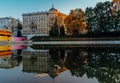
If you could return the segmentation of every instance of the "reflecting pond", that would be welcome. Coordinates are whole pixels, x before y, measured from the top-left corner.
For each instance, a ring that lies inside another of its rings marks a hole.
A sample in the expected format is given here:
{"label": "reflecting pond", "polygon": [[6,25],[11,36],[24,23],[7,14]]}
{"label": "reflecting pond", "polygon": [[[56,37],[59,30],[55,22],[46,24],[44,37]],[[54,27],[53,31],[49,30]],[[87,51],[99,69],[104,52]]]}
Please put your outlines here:
{"label": "reflecting pond", "polygon": [[67,46],[42,46],[38,45],[36,46],[12,45],[14,46],[0,46],[0,83],[120,83],[120,48],[118,47],[91,47]]}

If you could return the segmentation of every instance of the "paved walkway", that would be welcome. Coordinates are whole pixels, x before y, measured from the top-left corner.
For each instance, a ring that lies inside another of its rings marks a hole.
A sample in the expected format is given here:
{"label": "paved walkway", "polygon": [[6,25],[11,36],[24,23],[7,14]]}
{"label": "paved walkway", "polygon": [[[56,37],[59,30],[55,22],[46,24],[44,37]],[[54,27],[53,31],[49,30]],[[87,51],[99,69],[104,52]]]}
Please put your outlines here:
{"label": "paved walkway", "polygon": [[94,44],[94,45],[97,44],[120,44],[120,41],[119,40],[111,41],[113,40],[109,41],[44,41],[36,42],[32,42],[32,44],[42,44],[47,45],[52,44],[50,45],[61,44],[66,44],[64,45],[69,44],[77,44],[75,45],[80,44],[91,44],[89,45]]}
{"label": "paved walkway", "polygon": [[2,46],[5,45],[3,46],[8,45],[32,45],[32,41],[0,41],[0,45]]}

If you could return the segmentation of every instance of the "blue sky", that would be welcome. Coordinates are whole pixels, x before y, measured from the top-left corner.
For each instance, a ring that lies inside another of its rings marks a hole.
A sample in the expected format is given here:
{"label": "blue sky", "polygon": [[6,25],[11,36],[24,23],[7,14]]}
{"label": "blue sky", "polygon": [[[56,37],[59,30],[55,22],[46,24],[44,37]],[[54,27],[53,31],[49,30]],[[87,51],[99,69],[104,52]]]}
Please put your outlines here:
{"label": "blue sky", "polygon": [[22,20],[22,14],[25,13],[31,12],[44,11],[49,10],[52,6],[53,3],[55,5],[53,6],[61,12],[67,14],[69,14],[70,10],[73,9],[78,8],[82,8],[84,11],[86,7],[92,7],[90,6],[94,7],[97,2],[111,1],[113,0],[0,0],[0,18],[3,17],[7,17],[11,16],[17,19],[18,19],[18,18]]}

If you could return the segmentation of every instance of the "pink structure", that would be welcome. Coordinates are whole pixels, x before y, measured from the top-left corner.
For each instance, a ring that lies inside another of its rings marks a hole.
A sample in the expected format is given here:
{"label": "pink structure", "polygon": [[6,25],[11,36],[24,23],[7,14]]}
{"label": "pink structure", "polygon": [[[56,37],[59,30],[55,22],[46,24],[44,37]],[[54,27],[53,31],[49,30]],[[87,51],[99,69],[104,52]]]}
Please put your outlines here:
{"label": "pink structure", "polygon": [[12,50],[17,50],[27,48],[27,46],[17,45],[13,45],[12,48]]}
{"label": "pink structure", "polygon": [[27,38],[21,37],[13,37],[12,40],[15,41],[23,41],[27,40]]}

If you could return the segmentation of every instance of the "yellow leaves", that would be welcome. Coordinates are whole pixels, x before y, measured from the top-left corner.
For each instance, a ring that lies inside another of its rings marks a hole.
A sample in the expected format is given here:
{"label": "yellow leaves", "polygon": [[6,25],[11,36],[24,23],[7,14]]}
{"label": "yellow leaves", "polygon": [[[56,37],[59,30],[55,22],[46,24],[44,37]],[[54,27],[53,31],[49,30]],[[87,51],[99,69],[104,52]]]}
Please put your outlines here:
{"label": "yellow leaves", "polygon": [[75,30],[78,30],[80,34],[81,30],[83,31],[83,29],[86,29],[87,25],[84,19],[85,19],[84,12],[80,9],[74,9],[76,10],[71,10],[70,14],[66,17],[65,21],[65,25],[66,29],[69,34],[73,34],[71,33]]}

